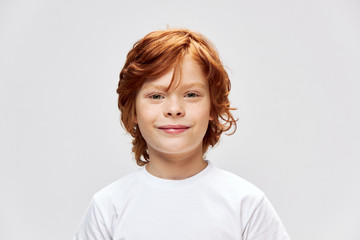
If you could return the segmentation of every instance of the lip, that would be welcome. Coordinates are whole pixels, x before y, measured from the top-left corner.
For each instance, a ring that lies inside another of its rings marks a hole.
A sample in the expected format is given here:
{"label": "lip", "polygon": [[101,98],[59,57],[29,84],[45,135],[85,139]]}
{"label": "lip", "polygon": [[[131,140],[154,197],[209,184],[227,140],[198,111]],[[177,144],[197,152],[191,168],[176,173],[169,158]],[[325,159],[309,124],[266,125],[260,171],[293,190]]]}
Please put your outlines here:
{"label": "lip", "polygon": [[178,134],[183,132],[190,128],[189,126],[183,125],[162,125],[157,128],[167,133],[174,134]]}

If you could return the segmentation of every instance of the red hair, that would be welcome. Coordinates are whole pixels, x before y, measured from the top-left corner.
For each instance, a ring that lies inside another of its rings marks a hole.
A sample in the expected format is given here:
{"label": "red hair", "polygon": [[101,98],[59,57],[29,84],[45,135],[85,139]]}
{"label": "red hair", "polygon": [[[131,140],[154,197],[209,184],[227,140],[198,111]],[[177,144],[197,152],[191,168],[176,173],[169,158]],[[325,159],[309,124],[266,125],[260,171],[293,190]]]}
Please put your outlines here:
{"label": "red hair", "polygon": [[206,37],[199,33],[185,29],[169,29],[171,30],[155,31],[150,33],[134,44],[128,55],[124,66],[120,73],[120,78],[117,90],[118,96],[118,107],[121,113],[121,122],[126,131],[130,133],[133,138],[133,146],[132,151],[134,152],[136,161],[139,166],[143,166],[149,162],[149,156],[145,139],[142,136],[138,127],[134,122],[135,114],[136,116],[135,101],[137,92],[147,79],[157,78],[174,68],[174,73],[169,88],[173,82],[175,74],[180,68],[184,56],[188,54],[201,66],[209,83],[209,89],[211,105],[210,113],[213,118],[209,123],[208,128],[203,140],[203,153],[205,153],[210,145],[213,146],[218,142],[221,134],[234,126],[234,130],[229,135],[233,134],[236,130],[236,121],[229,110],[236,110],[230,107],[230,103],[228,97],[231,87],[230,81],[227,73],[225,70],[215,47]]}

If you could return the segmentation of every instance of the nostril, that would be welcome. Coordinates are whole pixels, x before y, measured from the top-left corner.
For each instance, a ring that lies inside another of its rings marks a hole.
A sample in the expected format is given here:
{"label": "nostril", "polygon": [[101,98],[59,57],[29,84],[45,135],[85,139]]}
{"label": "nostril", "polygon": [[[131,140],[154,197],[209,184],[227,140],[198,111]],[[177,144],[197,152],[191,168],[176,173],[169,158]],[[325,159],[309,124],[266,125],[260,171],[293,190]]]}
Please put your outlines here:
{"label": "nostril", "polygon": [[170,111],[166,113],[166,116],[183,116],[183,112],[172,112]]}

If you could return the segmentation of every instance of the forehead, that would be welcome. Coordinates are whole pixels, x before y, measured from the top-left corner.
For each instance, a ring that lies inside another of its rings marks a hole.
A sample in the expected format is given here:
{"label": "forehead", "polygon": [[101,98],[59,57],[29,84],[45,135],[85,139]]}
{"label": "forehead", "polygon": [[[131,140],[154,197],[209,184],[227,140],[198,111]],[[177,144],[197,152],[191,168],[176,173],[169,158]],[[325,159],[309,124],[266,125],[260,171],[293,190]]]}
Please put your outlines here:
{"label": "forehead", "polygon": [[159,77],[154,79],[149,79],[142,85],[141,89],[145,89],[155,87],[166,88],[166,90],[174,89],[187,86],[194,85],[201,87],[208,88],[208,82],[206,78],[205,74],[202,68],[199,63],[198,63],[192,58],[187,54],[183,59],[181,64],[178,68],[174,67],[170,69],[170,71]]}

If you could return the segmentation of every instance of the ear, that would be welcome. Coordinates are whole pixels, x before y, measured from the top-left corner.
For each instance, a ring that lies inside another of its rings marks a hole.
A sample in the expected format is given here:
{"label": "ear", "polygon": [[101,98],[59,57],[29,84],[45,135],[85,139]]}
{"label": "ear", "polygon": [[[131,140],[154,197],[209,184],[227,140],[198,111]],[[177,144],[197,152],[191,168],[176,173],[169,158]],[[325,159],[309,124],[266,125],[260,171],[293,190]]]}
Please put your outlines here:
{"label": "ear", "polygon": [[131,110],[132,120],[133,118],[133,123],[138,124],[138,121],[136,112],[135,103],[134,104],[134,105]]}
{"label": "ear", "polygon": [[210,112],[209,118],[210,122],[212,119],[213,121],[215,117],[214,117],[212,112]]}

